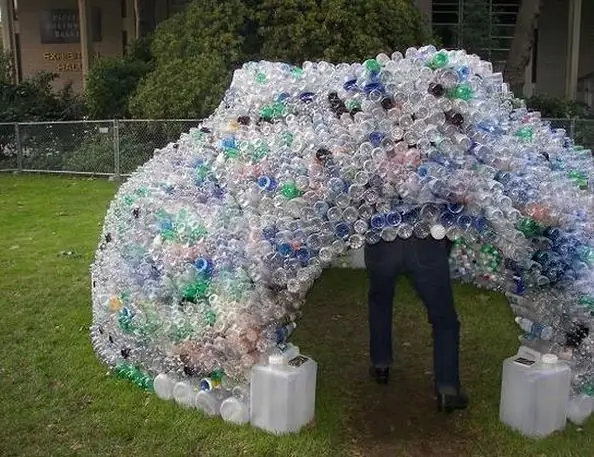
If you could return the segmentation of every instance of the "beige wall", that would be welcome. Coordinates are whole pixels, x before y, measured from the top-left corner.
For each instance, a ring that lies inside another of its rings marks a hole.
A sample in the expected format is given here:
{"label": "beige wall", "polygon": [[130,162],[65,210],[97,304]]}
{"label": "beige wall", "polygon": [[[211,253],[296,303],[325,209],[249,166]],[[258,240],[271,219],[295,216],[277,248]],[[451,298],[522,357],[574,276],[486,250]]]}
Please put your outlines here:
{"label": "beige wall", "polygon": [[541,15],[538,22],[539,34],[537,64],[537,73],[535,91],[539,93],[545,93],[550,96],[564,97],[565,93],[566,61],[568,38],[568,16],[569,12],[567,0],[545,0],[543,4]]}
{"label": "beige wall", "polygon": [[[56,84],[61,85],[71,80],[75,89],[80,90],[82,86],[80,62],[80,45],[75,43],[61,44],[42,44],[40,33],[40,12],[44,9],[77,9],[77,0],[54,0],[50,3],[45,0],[28,0],[19,2],[19,22],[21,53],[21,63],[24,78],[41,70],[57,72],[60,76]],[[89,0],[92,6],[99,6],[101,10],[102,41],[94,44],[94,51],[102,56],[122,55],[122,37],[123,21],[121,17],[120,0]]]}
{"label": "beige wall", "polygon": [[[569,9],[567,0],[545,0],[543,4],[543,9],[539,21],[539,35],[537,69],[537,80],[535,88],[536,93],[545,93],[551,96],[560,97],[565,97],[566,60],[568,41],[568,21]],[[580,77],[594,71],[594,29],[591,22],[594,17],[594,0],[584,0],[582,6],[581,40],[580,45],[579,68],[578,73]]]}

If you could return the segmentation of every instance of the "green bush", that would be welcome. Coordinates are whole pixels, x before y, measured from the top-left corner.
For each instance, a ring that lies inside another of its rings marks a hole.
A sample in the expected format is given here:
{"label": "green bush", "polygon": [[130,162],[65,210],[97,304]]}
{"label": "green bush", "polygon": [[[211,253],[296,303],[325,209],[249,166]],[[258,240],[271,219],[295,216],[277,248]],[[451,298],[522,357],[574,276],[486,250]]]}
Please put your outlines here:
{"label": "green bush", "polygon": [[40,72],[18,84],[5,80],[0,80],[0,122],[12,122],[80,119],[84,114],[82,99],[73,92],[71,86],[67,85],[56,93],[51,84],[58,75],[45,72]]}
{"label": "green bush", "polygon": [[[65,154],[62,166],[65,170],[90,172],[113,173],[115,165],[113,136],[109,135],[99,134],[90,135],[82,141],[78,147]],[[148,158],[143,144],[139,143],[133,138],[124,137],[120,139],[120,152],[121,156],[137,158],[137,166],[145,162]]]}
{"label": "green bush", "polygon": [[542,117],[551,118],[588,118],[593,116],[586,104],[572,101],[562,98],[552,97],[542,94],[538,94],[526,99],[526,106],[533,111],[539,111],[542,115]]}
{"label": "green bush", "polygon": [[125,51],[124,56],[120,57],[106,57],[101,59],[93,65],[87,78],[87,85],[85,93],[85,99],[89,116],[94,119],[108,119],[129,117],[129,101],[132,95],[136,90],[141,79],[152,70],[152,58],[150,52],[150,37],[144,37],[131,43]]}
{"label": "green bush", "polygon": [[140,84],[137,92],[130,102],[130,108],[135,117],[160,118],[194,118],[206,116],[219,102],[230,81],[232,68],[239,65],[245,57],[243,50],[242,28],[247,19],[248,10],[240,0],[222,1],[202,0],[193,2],[183,13],[174,16],[158,26],[153,39],[152,47],[155,69]]}
{"label": "green bush", "polygon": [[[45,72],[41,72],[29,78],[18,84],[14,82],[11,60],[4,54],[0,54],[0,123],[32,121],[48,121],[81,119],[84,115],[84,106],[80,97],[73,92],[71,86],[67,85],[58,91],[53,90],[52,83],[57,75]],[[14,127],[3,126],[0,130],[0,160],[2,168],[12,168],[16,166],[16,139]]]}
{"label": "green bush", "polygon": [[118,57],[107,57],[101,59],[93,65],[88,76],[85,98],[89,116],[94,119],[101,119],[124,118],[129,117],[128,102],[131,95],[135,90],[141,78],[149,72],[151,64],[137,60],[130,60]]}
{"label": "green bush", "polygon": [[191,118],[208,116],[219,103],[230,81],[233,70],[250,60],[277,60],[298,64],[306,60],[359,61],[382,52],[388,53],[430,41],[422,16],[410,0],[248,0],[195,0],[182,12],[160,24],[155,32],[151,49],[155,67],[141,82],[129,105],[132,114],[138,117],[164,118],[168,117]]}
{"label": "green bush", "polygon": [[429,37],[426,31],[421,13],[407,0],[321,0],[286,1],[282,0],[265,0],[256,3],[255,12],[255,21],[258,27],[257,31],[261,45],[256,57],[272,60],[280,60],[299,65],[306,60],[316,60],[323,59],[334,63],[359,61],[376,55],[381,52],[390,53],[397,50],[405,51],[410,46],[426,43]]}

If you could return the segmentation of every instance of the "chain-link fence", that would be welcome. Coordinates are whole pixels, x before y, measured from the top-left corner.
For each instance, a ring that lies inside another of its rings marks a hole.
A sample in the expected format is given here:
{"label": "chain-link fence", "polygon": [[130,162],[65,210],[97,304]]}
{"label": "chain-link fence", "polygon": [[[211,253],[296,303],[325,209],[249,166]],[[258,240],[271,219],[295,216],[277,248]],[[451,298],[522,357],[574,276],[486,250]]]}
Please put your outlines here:
{"label": "chain-link fence", "polygon": [[18,171],[75,174],[115,176],[126,176],[151,158],[155,150],[163,147],[179,138],[181,134],[200,124],[200,120],[117,120],[62,122],[43,122],[0,124],[0,171]]}
{"label": "chain-link fence", "polygon": [[[129,175],[138,167],[150,159],[155,151],[178,139],[181,134],[200,124],[200,120],[111,120],[66,122],[0,123],[0,171],[34,171],[41,172],[113,176],[117,177]],[[594,150],[594,120],[548,119],[552,128],[561,128],[580,145]]]}

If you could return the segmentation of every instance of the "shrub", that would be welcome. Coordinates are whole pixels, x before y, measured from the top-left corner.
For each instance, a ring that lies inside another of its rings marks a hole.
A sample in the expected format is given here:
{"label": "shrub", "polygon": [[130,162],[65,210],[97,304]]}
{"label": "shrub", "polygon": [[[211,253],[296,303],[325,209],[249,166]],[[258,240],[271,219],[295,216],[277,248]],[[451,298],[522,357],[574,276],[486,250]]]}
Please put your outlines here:
{"label": "shrub", "polygon": [[125,51],[124,56],[120,57],[106,57],[101,59],[93,65],[87,78],[87,85],[85,93],[85,98],[89,116],[94,119],[102,119],[125,118],[130,116],[128,102],[136,90],[141,79],[152,70],[152,58],[150,52],[151,37],[144,37],[132,42]]}
{"label": "shrub", "polygon": [[388,53],[430,41],[422,16],[410,0],[247,0],[195,0],[182,12],[160,24],[155,32],[151,49],[155,66],[154,70],[142,80],[130,104],[130,110],[135,116],[160,118],[169,117],[203,117],[209,115],[220,101],[235,69],[248,60],[278,60],[298,64],[306,60],[357,61],[382,52]]}
{"label": "shrub", "polygon": [[541,112],[543,117],[552,118],[587,118],[593,116],[586,104],[572,101],[562,98],[552,97],[542,94],[538,94],[526,99],[526,104],[529,109]]}

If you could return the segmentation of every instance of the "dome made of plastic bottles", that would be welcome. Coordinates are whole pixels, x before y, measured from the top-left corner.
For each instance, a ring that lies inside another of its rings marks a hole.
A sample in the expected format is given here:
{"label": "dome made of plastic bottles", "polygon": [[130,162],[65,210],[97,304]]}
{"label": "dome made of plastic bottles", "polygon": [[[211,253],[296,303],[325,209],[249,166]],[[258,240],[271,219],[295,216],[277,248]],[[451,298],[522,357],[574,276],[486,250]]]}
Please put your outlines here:
{"label": "dome made of plastic bottles", "polygon": [[324,269],[345,254],[366,244],[411,237],[447,237],[456,243],[451,259],[453,277],[507,294],[526,338],[542,340],[552,352],[567,354],[575,365],[574,389],[588,389],[593,379],[591,328],[594,305],[593,194],[594,164],[590,150],[575,146],[562,129],[555,129],[513,96],[491,64],[461,50],[445,51],[428,46],[354,63],[305,62],[301,67],[264,61],[247,63],[235,73],[229,90],[211,117],[160,151],[123,183],[108,210],[92,272],[93,321],[91,331],[94,348],[103,362],[147,388],[158,374],[227,382],[230,386],[244,380],[252,365],[284,344],[290,325],[299,318],[308,291]]}

